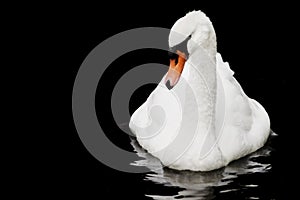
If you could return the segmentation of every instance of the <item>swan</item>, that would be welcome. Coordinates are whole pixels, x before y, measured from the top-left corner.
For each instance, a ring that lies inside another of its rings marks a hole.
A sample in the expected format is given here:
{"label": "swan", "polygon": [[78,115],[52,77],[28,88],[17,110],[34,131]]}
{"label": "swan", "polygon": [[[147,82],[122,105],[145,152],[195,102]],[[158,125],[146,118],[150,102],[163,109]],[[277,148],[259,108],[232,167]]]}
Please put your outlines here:
{"label": "swan", "polygon": [[[228,63],[223,61],[222,57],[217,51],[216,35],[210,19],[201,11],[192,11],[176,21],[170,31],[168,41],[171,53],[169,70],[163,77],[158,85],[143,104],[132,114],[129,125],[131,131],[140,145],[151,154],[160,160],[163,165],[176,170],[209,171],[224,167],[231,162],[247,155],[261,148],[266,142],[270,134],[270,119],[262,105],[247,96],[240,85],[234,77],[234,73],[230,68]],[[170,84],[171,89],[166,85]]]}

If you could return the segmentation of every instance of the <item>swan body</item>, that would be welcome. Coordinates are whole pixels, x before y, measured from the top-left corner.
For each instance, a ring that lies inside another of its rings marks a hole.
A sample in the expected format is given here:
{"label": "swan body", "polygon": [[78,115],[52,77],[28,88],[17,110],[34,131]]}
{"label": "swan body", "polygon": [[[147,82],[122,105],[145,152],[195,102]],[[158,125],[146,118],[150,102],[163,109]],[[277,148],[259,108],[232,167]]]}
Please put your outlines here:
{"label": "swan body", "polygon": [[129,126],[141,146],[161,161],[163,165],[179,170],[208,171],[220,168],[231,162],[255,151],[264,145],[270,133],[270,122],[267,112],[257,101],[248,97],[234,77],[234,73],[227,63],[223,61],[221,56],[217,51],[216,35],[210,19],[202,11],[194,11],[181,18],[173,25],[169,37],[169,46],[173,47],[179,44],[191,35],[191,39],[186,43],[189,57],[186,61],[180,78],[176,85],[170,91],[165,84],[166,74],[157,87],[150,95],[144,104],[139,107],[131,117]]}

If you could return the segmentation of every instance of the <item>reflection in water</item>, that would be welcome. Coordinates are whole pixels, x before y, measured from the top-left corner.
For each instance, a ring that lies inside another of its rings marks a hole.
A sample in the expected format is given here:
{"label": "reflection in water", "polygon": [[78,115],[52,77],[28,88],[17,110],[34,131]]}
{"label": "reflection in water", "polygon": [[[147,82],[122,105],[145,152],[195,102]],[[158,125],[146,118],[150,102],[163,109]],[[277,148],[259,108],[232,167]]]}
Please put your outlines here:
{"label": "reflection in water", "polygon": [[[167,187],[178,187],[181,191],[172,196],[150,195],[145,194],[148,197],[159,200],[164,199],[164,200],[173,199],[187,199],[191,200],[200,199],[212,199],[216,196],[216,190],[218,194],[231,193],[241,190],[256,188],[260,185],[254,184],[250,181],[242,186],[239,184],[234,184],[240,176],[248,174],[267,173],[271,168],[270,159],[267,159],[270,155],[272,149],[270,144],[272,139],[277,135],[272,133],[266,145],[259,150],[245,157],[231,163],[226,167],[216,170],[208,172],[176,171],[162,166],[159,160],[148,153],[141,147],[135,139],[131,139],[131,143],[139,157],[144,159],[139,160],[131,165],[141,166],[149,168],[152,172],[147,173],[145,180],[151,181],[155,183],[161,184]],[[248,196],[247,199],[259,199],[259,197],[252,196]]]}

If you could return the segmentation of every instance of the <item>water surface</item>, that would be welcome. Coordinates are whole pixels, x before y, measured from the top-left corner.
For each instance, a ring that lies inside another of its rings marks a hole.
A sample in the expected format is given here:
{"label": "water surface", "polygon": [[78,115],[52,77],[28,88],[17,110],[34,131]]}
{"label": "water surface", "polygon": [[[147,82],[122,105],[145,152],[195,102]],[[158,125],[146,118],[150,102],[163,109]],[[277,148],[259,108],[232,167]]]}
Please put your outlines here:
{"label": "water surface", "polygon": [[143,181],[152,182],[155,189],[151,189],[151,193],[145,194],[148,199],[164,200],[179,199],[193,200],[200,199],[274,199],[274,193],[270,187],[272,168],[272,161],[271,157],[273,149],[272,142],[277,135],[272,132],[268,141],[264,147],[249,155],[233,162],[227,166],[220,169],[208,172],[198,172],[173,170],[167,167],[163,167],[159,160],[148,153],[142,148],[134,138],[131,138],[131,143],[134,148],[134,150],[141,159],[136,161],[131,165],[146,167],[151,171],[145,174]]}

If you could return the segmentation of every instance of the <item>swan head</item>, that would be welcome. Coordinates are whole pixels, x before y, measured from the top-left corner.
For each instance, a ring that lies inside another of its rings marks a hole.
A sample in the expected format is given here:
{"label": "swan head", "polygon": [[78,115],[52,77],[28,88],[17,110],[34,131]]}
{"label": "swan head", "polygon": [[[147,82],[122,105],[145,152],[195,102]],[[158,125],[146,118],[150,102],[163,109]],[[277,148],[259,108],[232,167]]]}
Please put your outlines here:
{"label": "swan head", "polygon": [[178,82],[186,60],[188,59],[189,55],[193,54],[199,47],[206,49],[208,53],[212,52],[212,55],[217,53],[213,53],[216,48],[216,40],[214,31],[211,23],[209,19],[203,12],[199,11],[193,11],[188,13],[183,17],[177,20],[171,29],[168,40],[169,46],[170,67],[166,77],[165,82],[170,81],[170,85],[173,86]]}
{"label": "swan head", "polygon": [[177,20],[171,29],[168,40],[169,44],[169,49],[170,47],[171,52],[177,51],[178,50],[184,52],[185,54],[190,53],[191,53],[191,49],[188,49],[188,43],[193,33],[196,28],[196,24],[194,19],[195,15],[191,13],[188,13],[187,15]]}

